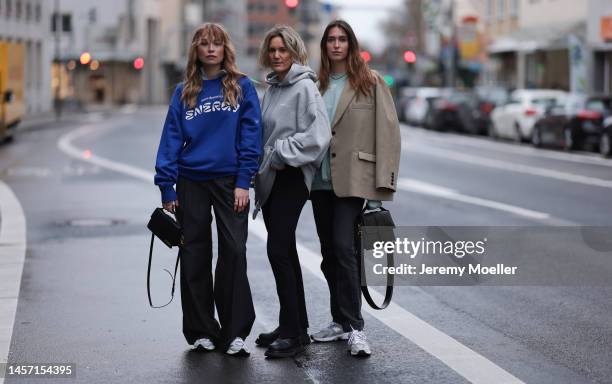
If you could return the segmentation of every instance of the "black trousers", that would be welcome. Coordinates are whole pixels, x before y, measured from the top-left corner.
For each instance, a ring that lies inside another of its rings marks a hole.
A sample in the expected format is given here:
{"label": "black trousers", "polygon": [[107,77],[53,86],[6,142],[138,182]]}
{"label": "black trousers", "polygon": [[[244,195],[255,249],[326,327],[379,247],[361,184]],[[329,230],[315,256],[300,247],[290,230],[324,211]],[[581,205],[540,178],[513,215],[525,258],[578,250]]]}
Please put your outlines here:
{"label": "black trousers", "polygon": [[288,167],[283,170],[277,172],[274,184],[270,195],[262,210],[264,219],[268,234],[267,249],[269,259],[275,279],[280,305],[279,321],[280,333],[280,338],[297,337],[301,334],[307,332],[308,324],[302,276],[296,246],[296,238],[295,234],[300,214],[308,198],[308,190],[304,182],[303,175],[299,168]]}
{"label": "black trousers", "polygon": [[355,225],[364,203],[364,199],[353,197],[338,198],[333,191],[314,191],[310,194],[316,226],[321,245],[322,260],[321,268],[329,287],[331,312],[333,321],[341,325],[345,331],[362,330],[364,323],[361,312],[360,267],[358,256],[355,249]]}
{"label": "black trousers", "polygon": [[[255,319],[255,313],[247,275],[246,246],[248,230],[248,207],[242,213],[236,213],[233,208],[234,202],[235,177],[228,177],[202,182],[196,182],[180,177],[177,183],[178,204],[177,217],[183,228],[184,236],[184,245],[180,248],[181,278],[181,299],[183,314],[183,333],[188,343],[193,344],[198,338],[207,337],[226,346],[236,337],[246,338],[249,334]],[[214,212],[218,235],[218,257],[215,272],[214,289],[212,271],[212,240],[211,225],[212,221],[211,206]],[[218,312],[220,326],[214,316],[214,305]]]}

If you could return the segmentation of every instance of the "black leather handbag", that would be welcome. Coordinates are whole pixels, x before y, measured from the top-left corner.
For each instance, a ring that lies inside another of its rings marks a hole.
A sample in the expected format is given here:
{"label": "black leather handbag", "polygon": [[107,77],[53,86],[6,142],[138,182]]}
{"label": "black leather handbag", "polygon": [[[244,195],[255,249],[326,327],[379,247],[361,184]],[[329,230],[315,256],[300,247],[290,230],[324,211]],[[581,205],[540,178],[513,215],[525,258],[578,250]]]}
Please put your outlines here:
{"label": "black leather handbag", "polygon": [[[367,250],[373,249],[374,242],[379,241],[395,241],[395,236],[394,231],[395,225],[393,220],[389,211],[382,207],[375,210],[369,211],[364,208],[358,220],[356,234],[356,249],[358,250],[361,267],[362,279],[366,278],[362,249]],[[379,307],[374,301],[370,295],[366,281],[362,282],[361,287],[362,294],[369,305],[374,309],[381,310],[387,307],[391,301],[393,293],[394,274],[387,274],[387,279],[385,297],[382,304]],[[387,254],[387,265],[390,267],[394,266],[394,261],[393,254]],[[363,226],[370,227],[367,231],[361,230]]]}
{"label": "black leather handbag", "polygon": [[170,304],[174,297],[175,283],[179,262],[179,256],[177,255],[174,272],[174,274],[165,269],[172,279],[171,300],[162,306],[153,306],[150,291],[150,277],[154,238],[157,237],[170,248],[174,246],[180,247],[183,243],[183,239],[182,228],[176,220],[164,212],[163,208],[156,208],[152,214],[146,227],[152,232],[151,236],[147,274],[147,293],[150,306],[154,308],[162,308]]}

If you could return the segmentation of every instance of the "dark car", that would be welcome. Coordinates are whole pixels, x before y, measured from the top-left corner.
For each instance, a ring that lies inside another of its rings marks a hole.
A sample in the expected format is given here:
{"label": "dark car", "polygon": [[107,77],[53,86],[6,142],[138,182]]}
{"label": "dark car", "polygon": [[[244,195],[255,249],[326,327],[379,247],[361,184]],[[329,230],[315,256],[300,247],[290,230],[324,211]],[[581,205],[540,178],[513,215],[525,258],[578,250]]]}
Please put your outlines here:
{"label": "dark car", "polygon": [[579,149],[598,150],[603,130],[603,121],[612,114],[612,95],[593,95],[571,94],[560,103],[547,106],[545,114],[535,122],[531,140],[534,146],[550,146],[559,147],[569,150]]}
{"label": "dark car", "polygon": [[600,136],[599,147],[600,153],[605,157],[612,157],[612,116],[610,116],[604,120],[604,126],[602,132]]}
{"label": "dark car", "polygon": [[445,89],[440,97],[434,100],[431,108],[426,118],[426,125],[431,129],[442,131],[446,131],[450,130],[455,131],[473,134],[487,134],[488,128],[489,114],[493,107],[488,103],[482,101],[474,92]]}
{"label": "dark car", "polygon": [[479,109],[486,115],[487,133],[490,136],[495,136],[492,127],[493,124],[490,117],[492,110],[496,107],[506,104],[510,97],[510,93],[508,89],[502,87],[492,86],[482,86],[474,88],[479,100]]}

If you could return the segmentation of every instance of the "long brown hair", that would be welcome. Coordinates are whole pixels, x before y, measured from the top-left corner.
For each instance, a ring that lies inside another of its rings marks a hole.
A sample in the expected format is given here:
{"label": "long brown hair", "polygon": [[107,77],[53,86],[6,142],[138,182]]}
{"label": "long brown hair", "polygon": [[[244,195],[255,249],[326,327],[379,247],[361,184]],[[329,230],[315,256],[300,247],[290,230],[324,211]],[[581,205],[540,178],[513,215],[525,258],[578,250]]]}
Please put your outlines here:
{"label": "long brown hair", "polygon": [[372,94],[372,86],[377,82],[374,75],[361,55],[358,41],[354,32],[350,25],[345,20],[334,20],[327,25],[320,43],[321,55],[321,63],[319,71],[319,86],[321,93],[325,92],[329,85],[329,79],[331,71],[331,59],[328,57],[326,44],[329,33],[332,28],[337,27],[341,28],[347,35],[348,39],[347,72],[349,82],[352,88],[362,95],[367,96]]}
{"label": "long brown hair", "polygon": [[194,33],[188,54],[188,60],[185,73],[183,90],[181,96],[181,101],[191,108],[195,107],[197,102],[197,97],[202,88],[202,71],[203,65],[198,58],[197,47],[203,39],[214,40],[219,40],[223,43],[224,49],[224,58],[221,64],[221,68],[225,70],[226,74],[222,81],[222,85],[224,96],[224,102],[231,105],[232,107],[236,107],[242,95],[238,80],[245,75],[239,71],[235,59],[235,49],[229,35],[222,25],[215,23],[206,23],[197,29]]}

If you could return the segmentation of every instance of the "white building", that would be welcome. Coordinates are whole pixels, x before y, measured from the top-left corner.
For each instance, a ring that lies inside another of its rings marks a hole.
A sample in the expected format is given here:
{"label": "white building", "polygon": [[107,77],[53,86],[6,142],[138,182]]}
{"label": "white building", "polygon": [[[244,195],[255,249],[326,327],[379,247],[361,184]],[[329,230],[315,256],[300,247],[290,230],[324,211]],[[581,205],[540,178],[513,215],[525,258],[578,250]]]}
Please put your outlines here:
{"label": "white building", "polygon": [[1,0],[0,5],[0,41],[14,43],[23,44],[25,55],[24,65],[25,69],[24,90],[24,95],[26,114],[30,114],[49,111],[52,105],[51,80],[51,66],[53,51],[47,39],[50,29],[50,6],[52,2],[48,0]]}

